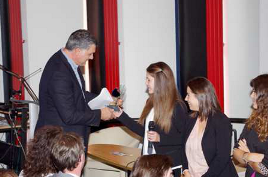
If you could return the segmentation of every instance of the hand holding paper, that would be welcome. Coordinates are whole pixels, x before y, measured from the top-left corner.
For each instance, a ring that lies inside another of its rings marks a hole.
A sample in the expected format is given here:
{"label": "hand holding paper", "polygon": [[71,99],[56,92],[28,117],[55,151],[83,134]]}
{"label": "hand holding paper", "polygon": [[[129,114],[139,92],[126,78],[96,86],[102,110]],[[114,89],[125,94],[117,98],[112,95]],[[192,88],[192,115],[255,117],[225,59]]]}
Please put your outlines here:
{"label": "hand holding paper", "polygon": [[91,100],[88,104],[88,105],[92,110],[101,109],[101,119],[105,121],[108,120],[113,119],[115,117],[113,113],[114,111],[114,109],[112,108],[107,108],[108,105],[113,102],[113,99],[109,92],[106,88],[104,88],[100,91],[102,92],[95,98]]}

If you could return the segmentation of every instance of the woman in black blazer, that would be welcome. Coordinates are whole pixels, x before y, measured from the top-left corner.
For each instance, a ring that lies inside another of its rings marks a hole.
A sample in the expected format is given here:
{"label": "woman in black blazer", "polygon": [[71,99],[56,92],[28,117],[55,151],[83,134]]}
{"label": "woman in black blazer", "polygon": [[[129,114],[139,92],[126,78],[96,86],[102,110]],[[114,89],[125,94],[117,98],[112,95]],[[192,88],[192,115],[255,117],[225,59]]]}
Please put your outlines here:
{"label": "woman in black blazer", "polygon": [[251,80],[250,85],[252,88],[251,96],[252,100],[252,112],[250,116],[247,120],[244,128],[240,136],[239,141],[235,146],[234,152],[233,154],[235,159],[247,168],[246,173],[246,177],[256,176],[257,177],[261,177],[268,176],[268,74],[262,74]]}
{"label": "woman in black blazer", "polygon": [[[161,154],[168,155],[172,158],[174,166],[178,166],[182,164],[183,142],[183,135],[187,113],[186,115],[186,111],[187,109],[180,95],[177,90],[174,77],[171,69],[166,63],[162,62],[158,62],[150,65],[147,69],[146,80],[146,84],[149,96],[142,113],[138,123],[131,118],[124,112],[115,113],[115,115],[118,119],[120,121],[131,130],[140,136],[144,138],[143,149],[143,155],[148,154],[148,145],[151,141],[153,145],[153,154]],[[148,127],[149,121],[155,121],[155,127],[153,131],[148,131]],[[175,176],[179,176],[180,171],[179,169],[175,172]]]}
{"label": "woman in black blazer", "polygon": [[186,126],[185,141],[185,151],[183,163],[183,172],[186,177],[238,177],[237,173],[230,157],[231,149],[231,141],[232,131],[231,124],[227,116],[221,112],[221,109],[213,86],[210,81],[202,77],[198,77],[191,80],[187,83],[187,95],[185,99],[187,102],[192,112]]}

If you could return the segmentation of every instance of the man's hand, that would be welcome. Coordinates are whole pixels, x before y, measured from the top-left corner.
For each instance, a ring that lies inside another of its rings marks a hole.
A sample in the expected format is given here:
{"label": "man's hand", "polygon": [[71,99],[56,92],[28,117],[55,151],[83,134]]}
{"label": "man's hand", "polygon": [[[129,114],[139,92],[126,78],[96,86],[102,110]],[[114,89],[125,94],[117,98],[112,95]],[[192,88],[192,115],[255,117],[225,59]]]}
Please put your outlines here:
{"label": "man's hand", "polygon": [[115,118],[116,118],[120,117],[123,112],[123,111],[119,106],[119,111],[114,111],[113,114]]}
{"label": "man's hand", "polygon": [[102,120],[106,121],[114,118],[113,111],[114,113],[113,109],[111,109],[107,107],[103,108],[101,110],[101,120]]}

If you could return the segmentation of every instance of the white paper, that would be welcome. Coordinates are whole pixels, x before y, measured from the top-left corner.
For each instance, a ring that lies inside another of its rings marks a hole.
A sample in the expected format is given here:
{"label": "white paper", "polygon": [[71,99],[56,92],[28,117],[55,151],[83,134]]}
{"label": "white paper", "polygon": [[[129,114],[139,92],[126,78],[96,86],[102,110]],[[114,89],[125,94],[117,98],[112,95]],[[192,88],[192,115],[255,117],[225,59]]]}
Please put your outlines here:
{"label": "white paper", "polygon": [[88,102],[88,105],[92,110],[101,109],[105,107],[111,103],[112,101],[113,103],[113,99],[112,97],[107,89],[108,88],[104,88],[100,91],[102,92],[95,98]]}

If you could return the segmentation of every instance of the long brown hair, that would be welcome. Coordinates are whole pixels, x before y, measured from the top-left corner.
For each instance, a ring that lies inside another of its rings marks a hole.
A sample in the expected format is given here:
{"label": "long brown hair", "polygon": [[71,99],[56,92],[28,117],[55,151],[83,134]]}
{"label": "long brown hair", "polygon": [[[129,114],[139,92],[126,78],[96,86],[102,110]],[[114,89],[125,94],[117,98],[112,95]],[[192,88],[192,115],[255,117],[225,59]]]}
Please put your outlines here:
{"label": "long brown hair", "polygon": [[262,74],[251,80],[250,85],[253,89],[253,90],[256,94],[256,99],[257,107],[256,109],[252,108],[252,112],[249,118],[246,122],[246,127],[249,129],[253,129],[257,132],[259,140],[262,142],[266,141],[266,140],[268,136],[268,74]]}
{"label": "long brown hair", "polygon": [[201,120],[202,121],[207,119],[210,114],[214,115],[213,114],[217,111],[220,111],[221,109],[215,90],[211,82],[207,79],[203,77],[196,77],[188,81],[187,85],[192,91],[195,95],[198,101],[199,105],[199,111],[197,112],[193,112],[193,114],[191,114],[191,117],[196,117],[197,115],[200,116]]}
{"label": "long brown hair", "polygon": [[13,170],[9,169],[0,169],[0,177],[18,177],[18,176]]}
{"label": "long brown hair", "polygon": [[157,125],[163,130],[167,133],[168,133],[171,127],[172,122],[172,118],[175,104],[178,102],[184,105],[184,102],[183,102],[179,93],[176,86],[174,76],[172,71],[168,65],[166,63],[162,62],[152,63],[147,69],[147,71],[154,79],[154,92],[153,94],[149,94],[149,97],[143,110],[141,116],[139,120],[139,123],[144,124],[144,121],[148,115],[152,108],[154,108],[154,120]]}
{"label": "long brown hair", "polygon": [[164,177],[165,173],[167,173],[169,169],[173,166],[172,161],[169,156],[165,155],[154,154],[152,155],[145,155],[138,158],[133,167],[133,169],[130,176],[133,177]]}
{"label": "long brown hair", "polygon": [[63,132],[62,128],[54,126],[44,126],[36,131],[36,133],[34,137],[29,143],[28,148],[28,152],[26,156],[25,163],[23,170],[23,176],[26,177],[36,177],[45,176],[49,174],[50,173],[55,173],[58,171],[57,170],[54,166],[50,157],[51,153],[51,147],[53,139],[59,134]]}

